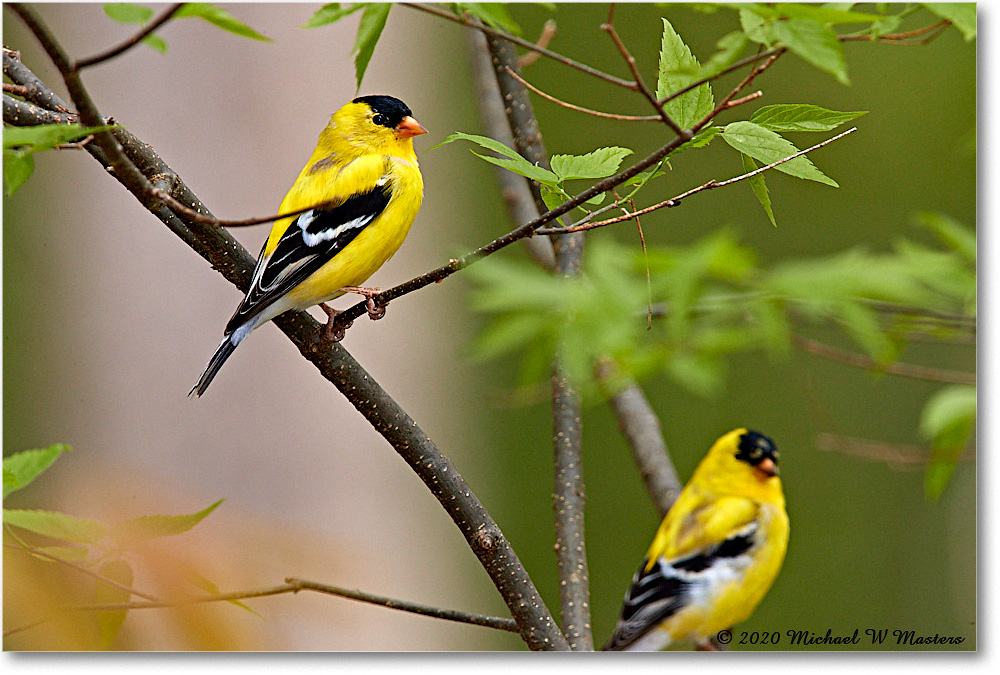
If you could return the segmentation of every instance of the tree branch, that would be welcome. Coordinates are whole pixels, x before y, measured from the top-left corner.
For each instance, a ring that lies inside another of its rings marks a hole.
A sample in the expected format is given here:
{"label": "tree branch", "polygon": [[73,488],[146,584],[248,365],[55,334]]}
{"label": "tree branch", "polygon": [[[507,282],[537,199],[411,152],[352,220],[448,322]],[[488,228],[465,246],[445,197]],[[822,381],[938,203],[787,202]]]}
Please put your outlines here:
{"label": "tree branch", "polygon": [[113,58],[132,48],[172,18],[185,3],[176,3],[148,24],[139,32],[131,38],[119,45],[106,51],[90,57],[77,60],[73,65],[74,70],[79,71]]}
{"label": "tree branch", "polygon": [[284,584],[264,589],[216,594],[176,600],[162,600],[143,602],[98,603],[79,605],[68,608],[79,611],[115,611],[170,608],[217,602],[227,602],[309,591],[340,597],[418,615],[512,632],[518,632],[517,623],[512,619],[471,613],[458,610],[434,607],[413,602],[296,578],[287,578]]}
{"label": "tree branch", "polygon": [[819,356],[851,366],[921,380],[976,386],[976,374],[927,367],[897,362],[893,363],[879,363],[866,355],[845,350],[794,333],[791,337],[793,345],[811,354]]}
{"label": "tree branch", "polygon": [[630,378],[617,371],[610,359],[603,359],[595,365],[595,376],[598,383],[609,397],[611,407],[623,435],[628,443],[647,490],[661,517],[665,516],[681,491],[682,486],[675,469],[662,433],[659,419],[639,386]]}
{"label": "tree branch", "polygon": [[663,208],[670,208],[678,206],[682,200],[696,193],[729,185],[747,179],[820,148],[856,131],[857,127],[852,127],[842,133],[767,165],[758,168],[753,171],[722,181],[711,180],[676,196],[645,208],[601,221],[583,223],[565,228],[540,228],[535,231],[536,235],[552,234],[558,232],[579,232],[627,221]]}
{"label": "tree branch", "polygon": [[500,30],[493,29],[477,21],[471,21],[463,16],[459,16],[433,6],[415,3],[403,3],[404,5],[468,27],[474,28],[489,36],[517,45],[585,73],[603,81],[631,90],[635,90],[635,83],[603,72],[523,39]]}
{"label": "tree branch", "polygon": [[[287,312],[273,321],[293,342],[304,356],[318,368],[393,447],[428,487],[461,531],[500,592],[517,622],[522,639],[533,649],[566,649],[567,645],[526,571],[497,525],[460,474],[416,423],[340,345],[332,345],[322,339],[321,326],[305,312]],[[196,223],[184,223],[168,208],[154,202],[146,207],[244,292],[249,286],[255,261],[225,230]],[[39,40],[62,73],[73,98],[88,126],[101,120],[79,78],[65,69],[69,61],[62,49],[34,11],[22,5],[12,5]],[[148,194],[141,184],[152,185],[127,157],[114,137],[107,133],[94,135],[114,170],[113,175],[141,200]],[[184,184],[148,147],[141,144],[129,150],[143,159],[137,165],[150,169],[158,165],[166,168],[156,176],[176,188]],[[203,214],[208,212],[184,185],[181,192],[191,196],[193,207]],[[134,180],[133,171],[143,180]]]}
{"label": "tree branch", "polygon": [[[556,550],[560,582],[560,602],[563,632],[572,650],[593,651],[590,621],[589,592],[589,576],[585,548],[584,525],[584,486],[581,448],[582,442],[581,405],[579,394],[571,385],[560,367],[561,356],[557,353],[554,358],[552,382],[554,477],[553,505],[555,514]],[[497,102],[502,104],[518,153],[533,164],[549,168],[549,160],[528,93],[517,77],[517,56],[510,43],[488,35],[486,39],[500,95]],[[583,234],[558,234],[553,237],[556,273],[568,276],[578,275],[582,266]],[[539,212],[545,209],[538,187],[532,183],[532,193]]]}
{"label": "tree branch", "polygon": [[602,118],[620,121],[663,121],[660,115],[641,116],[627,115],[603,112],[590,109],[575,105],[561,100],[542,91],[525,80],[519,75],[511,70],[510,75],[531,91],[540,96],[565,108],[579,112]]}

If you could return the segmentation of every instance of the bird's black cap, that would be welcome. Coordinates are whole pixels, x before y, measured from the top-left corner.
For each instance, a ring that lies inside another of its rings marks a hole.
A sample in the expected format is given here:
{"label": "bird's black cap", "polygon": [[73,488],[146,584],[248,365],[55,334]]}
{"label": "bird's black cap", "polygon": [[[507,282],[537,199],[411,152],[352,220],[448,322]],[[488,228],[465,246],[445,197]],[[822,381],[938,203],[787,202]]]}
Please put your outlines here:
{"label": "bird's black cap", "polygon": [[779,454],[775,444],[770,438],[756,431],[746,431],[740,438],[736,458],[756,467],[765,459],[771,459],[777,466],[779,458]]}
{"label": "bird's black cap", "polygon": [[412,115],[412,113],[408,106],[400,100],[391,96],[379,95],[369,95],[355,98],[351,103],[364,103],[370,106],[374,112],[382,116],[382,120],[378,123],[389,128],[394,128],[399,125],[403,118]]}

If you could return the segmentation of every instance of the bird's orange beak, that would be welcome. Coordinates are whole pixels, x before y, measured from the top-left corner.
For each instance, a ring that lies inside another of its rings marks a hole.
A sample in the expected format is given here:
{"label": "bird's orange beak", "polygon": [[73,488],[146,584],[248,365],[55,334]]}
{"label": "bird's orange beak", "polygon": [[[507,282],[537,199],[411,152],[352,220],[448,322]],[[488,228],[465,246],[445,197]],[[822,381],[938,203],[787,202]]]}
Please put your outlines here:
{"label": "bird's orange beak", "polygon": [[396,131],[399,138],[403,139],[412,137],[427,133],[427,130],[413,118],[406,115],[396,127]]}
{"label": "bird's orange beak", "polygon": [[771,458],[765,458],[756,465],[755,469],[761,474],[764,479],[774,477],[779,475],[779,469]]}

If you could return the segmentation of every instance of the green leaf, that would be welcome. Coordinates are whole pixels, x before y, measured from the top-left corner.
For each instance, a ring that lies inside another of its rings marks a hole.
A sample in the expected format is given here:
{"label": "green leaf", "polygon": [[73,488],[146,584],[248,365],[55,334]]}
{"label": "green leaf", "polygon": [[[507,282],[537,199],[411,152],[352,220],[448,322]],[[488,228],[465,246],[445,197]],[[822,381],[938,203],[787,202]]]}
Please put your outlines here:
{"label": "green leaf", "polygon": [[742,30],[748,39],[755,42],[769,46],[772,40],[769,30],[770,24],[766,22],[766,19],[756,12],[742,7],[739,11],[739,19]]}
{"label": "green leaf", "polygon": [[919,212],[916,217],[918,222],[926,228],[936,234],[941,241],[952,250],[960,254],[969,262],[975,265],[977,260],[977,241],[975,231],[943,214],[930,212]]}
{"label": "green leaf", "polygon": [[[4,481],[3,498],[16,491],[27,486],[46,470],[65,452],[71,452],[70,446],[63,444],[54,444],[45,448],[29,450],[16,453],[3,459]],[[12,477],[14,482],[9,485],[7,480],[8,472]]]}
{"label": "green leaf", "polygon": [[556,174],[551,171],[532,164],[522,157],[514,150],[503,144],[491,138],[460,132],[454,132],[443,141],[429,149],[432,150],[458,140],[468,140],[496,153],[503,155],[510,159],[502,159],[483,155],[472,151],[476,156],[486,161],[514,172],[555,189],[558,185],[560,180]]}
{"label": "green leaf", "polygon": [[567,155],[553,155],[550,160],[552,171],[559,177],[560,181],[580,179],[595,179],[607,177],[616,173],[624,157],[632,153],[630,149],[618,147],[604,147],[581,156]]}
{"label": "green leaf", "polygon": [[456,9],[460,12],[466,12],[478,18],[491,27],[498,28],[515,35],[521,36],[520,27],[514,20],[507,9],[507,5],[502,3],[456,3]]}
{"label": "green leaf", "polygon": [[[764,171],[748,179],[753,192],[763,207],[769,219],[774,227],[777,227],[772,209],[768,190],[765,183],[764,176]],[[754,160],[748,155],[741,153],[745,173],[755,171],[758,167]]]}
{"label": "green leaf", "polygon": [[313,28],[333,23],[365,7],[367,3],[354,3],[345,7],[340,5],[340,3],[330,3],[324,5],[312,15],[307,23],[301,28]]}
{"label": "green leaf", "polygon": [[961,31],[966,42],[970,42],[977,37],[977,11],[975,3],[923,3],[924,7],[941,18],[949,20],[953,25]]}
{"label": "green leaf", "polygon": [[[119,632],[127,614],[127,610],[103,610],[95,612],[99,629],[99,649],[108,650]],[[126,560],[113,560],[105,563],[99,568],[98,573],[102,576],[125,586],[131,587],[133,580],[133,570]],[[114,604],[128,602],[131,598],[130,592],[119,587],[100,580],[95,583],[94,598],[95,604]]]}
{"label": "green leaf", "polygon": [[554,187],[558,185],[558,178],[555,174],[548,170],[530,163],[526,160],[522,158],[516,160],[512,159],[498,158],[477,153],[473,150],[473,154],[488,162],[506,169],[547,186]]}
{"label": "green leaf", "polygon": [[40,535],[56,538],[77,543],[94,544],[107,534],[108,526],[104,523],[94,520],[78,518],[57,512],[37,510],[21,510],[3,509],[3,520],[4,524],[18,527]]}
{"label": "green leaf", "polygon": [[698,72],[694,73],[694,79],[702,79],[717,75],[737,61],[745,49],[749,41],[744,32],[740,31],[734,31],[719,39],[716,44],[717,51],[703,66]]}
{"label": "green leaf", "polygon": [[144,24],[154,15],[154,11],[147,7],[140,5],[128,3],[112,3],[103,5],[103,9],[107,16],[113,20],[121,23],[130,24]]}
{"label": "green leaf", "polygon": [[100,131],[115,129],[118,125],[110,125],[94,127],[84,127],[79,124],[53,124],[24,127],[5,127],[3,131],[3,145],[5,153],[9,150],[25,149],[31,152],[37,152],[47,150],[61,144],[71,142]]}
{"label": "green leaf", "polygon": [[[728,124],[722,134],[724,140],[735,149],[754,158],[766,166],[796,153],[798,149],[788,141],[774,132],[751,122],[742,121]],[[808,158],[803,155],[778,165],[773,168],[786,174],[836,187],[840,185],[817,169]]]}
{"label": "green leaf", "polygon": [[832,130],[867,113],[867,111],[847,112],[832,111],[818,106],[805,104],[780,104],[761,107],[752,114],[749,121],[776,132],[822,132]]}
{"label": "green leaf", "polygon": [[836,33],[830,28],[814,21],[803,19],[793,19],[786,21],[780,21],[773,24],[773,33],[775,38],[804,60],[822,70],[832,75],[842,84],[849,85],[846,62],[842,45]]}
{"label": "green leaf", "polygon": [[877,14],[871,14],[845,10],[825,5],[790,3],[778,3],[773,8],[781,15],[793,19],[805,19],[814,21],[821,24],[846,24],[869,23],[880,21],[883,17]]}
{"label": "green leaf", "polygon": [[956,385],[937,392],[925,405],[921,415],[920,426],[921,434],[932,442],[932,452],[925,476],[925,494],[932,499],[938,499],[949,481],[958,460],[974,429],[977,412],[977,389],[973,386]]}
{"label": "green leaf", "polygon": [[111,536],[125,548],[135,543],[157,538],[181,534],[191,529],[220,505],[225,500],[220,500],[202,510],[191,514],[172,516],[144,516],[128,521],[114,525],[110,532]]}
{"label": "green leaf", "polygon": [[234,17],[225,10],[210,3],[186,3],[173,17],[178,18],[187,18],[191,17],[200,18],[222,29],[240,36],[263,41],[271,41],[271,39],[259,33]]}
{"label": "green leaf", "polygon": [[385,26],[389,12],[392,7],[391,3],[368,4],[364,9],[359,25],[354,47],[357,87],[359,91],[365,73],[377,43]]}
{"label": "green leaf", "polygon": [[26,182],[33,172],[34,166],[34,160],[32,154],[28,153],[5,153],[3,158],[4,172],[5,193],[10,196]]}
{"label": "green leaf", "polygon": [[161,38],[152,34],[145,36],[142,40],[143,43],[162,54],[166,53],[168,49],[167,43]]}
{"label": "green leaf", "polygon": [[[697,80],[690,72],[697,72],[701,66],[689,49],[667,20],[663,19],[664,28],[661,46],[656,94],[657,99],[661,99],[687,86]],[[708,115],[714,108],[714,99],[710,85],[706,82],[663,105],[665,112],[683,129],[689,128]]]}

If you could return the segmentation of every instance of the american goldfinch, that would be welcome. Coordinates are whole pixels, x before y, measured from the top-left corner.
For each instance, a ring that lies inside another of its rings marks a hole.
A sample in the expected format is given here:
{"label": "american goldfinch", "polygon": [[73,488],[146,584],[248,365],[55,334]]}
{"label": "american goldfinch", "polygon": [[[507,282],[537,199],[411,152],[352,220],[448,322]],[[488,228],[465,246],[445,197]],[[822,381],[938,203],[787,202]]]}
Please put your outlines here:
{"label": "american goldfinch", "polygon": [[372,319],[381,316],[370,297],[379,291],[359,287],[400,248],[422,203],[423,183],[411,138],[426,132],[403,102],[390,96],[362,96],[341,107],[322,131],[316,149],[281,203],[280,213],[316,207],[297,215],[276,221],[259,255],[250,289],[225,328],[225,336],[190,395],[201,396],[229,356],[254,329],[288,310],[301,310],[319,304],[328,315],[327,336],[333,338],[332,323],[337,312],[321,304],[350,291],[365,294]]}
{"label": "american goldfinch", "polygon": [[693,641],[698,647],[711,649],[710,638],[748,618],[774,582],[785,556],[789,533],[789,522],[777,466],[779,454],[772,440],[761,434],[740,428],[717,439],[662,522],[640,568],[634,576],[614,632],[604,649],[656,651],[678,641]]}

